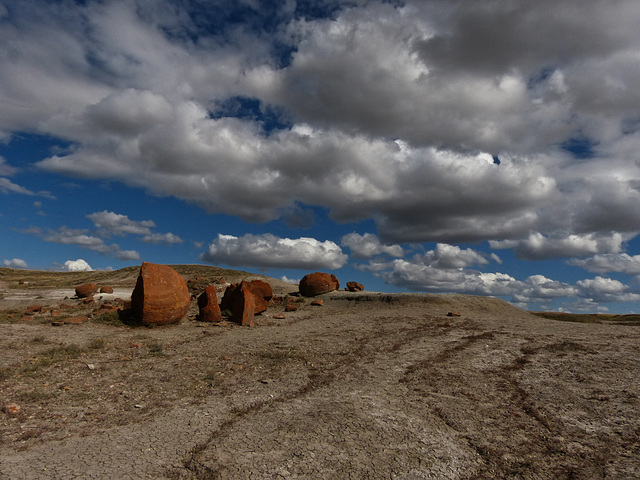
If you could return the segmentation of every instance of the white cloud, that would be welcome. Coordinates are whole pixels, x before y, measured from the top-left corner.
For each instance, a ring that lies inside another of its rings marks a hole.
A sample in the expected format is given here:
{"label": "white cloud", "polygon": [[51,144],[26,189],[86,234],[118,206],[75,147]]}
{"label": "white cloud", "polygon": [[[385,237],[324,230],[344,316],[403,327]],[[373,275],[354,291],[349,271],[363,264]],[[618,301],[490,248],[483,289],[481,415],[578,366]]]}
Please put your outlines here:
{"label": "white cloud", "polygon": [[617,280],[596,276],[595,278],[578,281],[576,285],[581,291],[583,297],[590,298],[596,302],[636,302],[640,300],[640,294],[630,292],[630,288]]}
{"label": "white cloud", "polygon": [[6,259],[2,262],[5,267],[11,268],[24,269],[28,268],[27,262],[22,259],[16,258],[10,260]]}
{"label": "white cloud", "polygon": [[405,252],[403,248],[399,245],[385,245],[381,243],[377,235],[369,233],[360,234],[353,232],[342,237],[341,245],[348,247],[351,251],[353,257],[365,259],[384,253],[392,257],[403,257]]}
{"label": "white cloud", "polygon": [[75,260],[67,260],[64,264],[64,268],[63,266],[64,271],[74,272],[83,271],[94,271],[91,267],[85,260],[81,259]]}
{"label": "white cloud", "polygon": [[608,235],[589,234],[577,235],[572,234],[560,237],[549,237],[537,232],[533,232],[524,240],[490,241],[490,246],[495,249],[514,249],[516,256],[521,259],[534,260],[556,257],[582,257],[587,255],[607,252],[616,253],[620,252],[625,236],[619,233]]}
{"label": "white cloud", "polygon": [[183,243],[183,240],[178,236],[172,233],[153,233],[151,229],[156,226],[152,220],[136,221],[130,220],[127,215],[118,214],[107,210],[100,212],[95,212],[86,216],[94,223],[98,234],[103,237],[119,236],[123,236],[131,234],[136,235],[142,235],[141,241],[145,243],[172,245],[171,244]]}
{"label": "white cloud", "polygon": [[11,194],[36,195],[36,193],[26,188],[14,183],[10,180],[6,178],[0,178],[0,192],[4,194]]}
{"label": "white cloud", "polygon": [[102,239],[88,234],[87,230],[77,229],[70,229],[64,226],[57,230],[49,230],[43,237],[45,241],[70,245],[74,245],[104,254],[111,255],[123,260],[136,260],[141,257],[138,252],[131,250],[123,250],[116,244],[107,245]]}
{"label": "white cloud", "polygon": [[0,157],[0,176],[6,177],[7,176],[11,176],[18,172],[18,168],[14,167],[13,167],[7,163],[5,158],[1,156]]}
{"label": "white cloud", "polygon": [[141,241],[145,243],[162,244],[166,244],[166,245],[183,243],[183,240],[178,236],[171,233],[159,234],[161,233],[152,233],[144,236]]}
{"label": "white cloud", "polygon": [[603,254],[597,255],[584,259],[571,259],[567,262],[571,265],[578,266],[590,272],[598,273],[619,272],[631,275],[640,275],[640,255],[629,255],[624,252],[619,254]]}
{"label": "white cloud", "polygon": [[132,221],[125,215],[117,214],[106,210],[101,212],[95,212],[86,216],[92,221],[97,229],[99,235],[107,237],[115,235],[122,236],[129,234],[144,235],[151,235],[151,228],[155,227],[155,223],[151,220],[143,221]]}
{"label": "white cloud", "polygon": [[281,278],[281,280],[287,283],[294,284],[298,285],[297,284],[299,283],[300,279],[291,279],[289,278],[285,275],[284,274]]}
{"label": "white cloud", "polygon": [[338,245],[330,241],[321,242],[315,239],[303,237],[296,239],[280,238],[270,234],[258,235],[247,234],[242,237],[220,234],[209,246],[208,250],[200,256],[200,260],[215,264],[219,263],[234,266],[248,266],[264,268],[324,269],[339,269],[346,263],[347,258]]}

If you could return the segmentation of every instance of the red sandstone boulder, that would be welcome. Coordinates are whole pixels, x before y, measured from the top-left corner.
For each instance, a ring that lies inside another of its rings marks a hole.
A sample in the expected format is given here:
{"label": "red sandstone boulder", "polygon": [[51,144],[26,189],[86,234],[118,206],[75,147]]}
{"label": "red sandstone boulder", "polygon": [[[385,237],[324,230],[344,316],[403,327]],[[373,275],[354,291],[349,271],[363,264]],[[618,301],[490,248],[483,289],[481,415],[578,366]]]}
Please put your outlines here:
{"label": "red sandstone boulder", "polygon": [[338,279],[335,275],[321,272],[316,272],[305,275],[301,280],[299,284],[299,290],[301,295],[308,297],[315,296],[333,291],[338,290],[340,286]]}
{"label": "red sandstone boulder", "polygon": [[266,282],[259,280],[253,280],[248,282],[244,281],[238,284],[232,284],[226,288],[225,292],[220,305],[220,310],[231,310],[233,314],[233,306],[235,302],[234,298],[238,295],[243,285],[247,288],[249,292],[253,294],[254,298],[254,314],[258,314],[267,310],[270,301],[273,296],[273,292],[271,286]]}
{"label": "red sandstone boulder", "polygon": [[208,322],[222,322],[222,317],[220,307],[217,300],[216,287],[214,286],[207,286],[202,294],[198,298],[197,302],[199,309],[198,320]]}
{"label": "red sandstone boulder", "polygon": [[94,294],[98,292],[98,285],[93,283],[88,283],[76,287],[75,290],[76,296],[79,298],[85,298],[93,296]]}
{"label": "red sandstone boulder", "polygon": [[113,294],[114,291],[112,287],[108,286],[102,286],[100,289],[100,293],[109,294]]}
{"label": "red sandstone boulder", "polygon": [[254,326],[255,296],[248,286],[248,282],[243,282],[240,283],[239,287],[231,300],[231,320],[243,326]]}
{"label": "red sandstone boulder", "polygon": [[363,291],[365,287],[361,284],[357,282],[347,282],[346,285],[346,290],[350,292],[356,292]]}
{"label": "red sandstone boulder", "polygon": [[190,306],[190,295],[184,278],[169,266],[143,262],[140,271],[137,282],[131,297],[131,309],[137,320],[146,325],[161,325],[177,323],[186,316]]}

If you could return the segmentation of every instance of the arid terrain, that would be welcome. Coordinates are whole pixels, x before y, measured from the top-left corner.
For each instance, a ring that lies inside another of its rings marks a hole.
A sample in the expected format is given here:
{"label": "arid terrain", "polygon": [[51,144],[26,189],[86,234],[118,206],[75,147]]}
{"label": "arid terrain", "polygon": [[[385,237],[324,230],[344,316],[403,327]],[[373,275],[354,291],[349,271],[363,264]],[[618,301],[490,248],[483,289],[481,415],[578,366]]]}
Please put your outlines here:
{"label": "arid terrain", "polygon": [[[636,317],[555,315],[545,318],[518,309],[498,299],[458,295],[395,294],[334,292],[322,295],[323,306],[311,306],[310,299],[297,297],[299,309],[277,320],[285,305],[276,303],[256,318],[255,327],[197,322],[195,300],[187,318],[177,325],[149,328],[123,323],[113,308],[129,298],[136,281],[138,266],[111,272],[58,273],[0,269],[0,479],[398,479],[640,479],[640,329]],[[221,285],[259,276],[205,266],[174,266],[195,293],[213,282]],[[84,304],[74,297],[74,286],[88,282],[114,287],[114,294],[96,294],[95,302]],[[268,278],[278,296],[296,295],[298,287]]]}

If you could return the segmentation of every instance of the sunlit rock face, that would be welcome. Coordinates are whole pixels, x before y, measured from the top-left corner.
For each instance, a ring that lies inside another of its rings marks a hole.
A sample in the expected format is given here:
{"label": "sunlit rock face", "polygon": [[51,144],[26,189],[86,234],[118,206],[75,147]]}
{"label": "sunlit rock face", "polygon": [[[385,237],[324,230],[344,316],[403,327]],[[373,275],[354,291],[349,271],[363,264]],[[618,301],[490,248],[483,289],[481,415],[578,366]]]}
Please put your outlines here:
{"label": "sunlit rock face", "polygon": [[299,290],[301,295],[308,297],[315,296],[337,290],[340,288],[340,284],[336,276],[332,274],[319,272],[315,272],[306,275],[302,278],[299,284]]}
{"label": "sunlit rock face", "polygon": [[186,282],[183,277],[169,266],[143,262],[131,299],[131,308],[137,320],[144,325],[162,325],[178,323],[186,316],[190,306],[190,297]]}

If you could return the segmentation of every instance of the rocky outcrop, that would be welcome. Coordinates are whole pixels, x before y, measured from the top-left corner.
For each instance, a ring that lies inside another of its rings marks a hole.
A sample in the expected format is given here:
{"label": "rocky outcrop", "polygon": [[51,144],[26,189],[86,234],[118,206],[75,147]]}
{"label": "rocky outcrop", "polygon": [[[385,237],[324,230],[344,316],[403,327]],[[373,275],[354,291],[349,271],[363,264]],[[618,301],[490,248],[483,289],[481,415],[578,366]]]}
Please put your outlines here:
{"label": "rocky outcrop", "polygon": [[222,322],[222,317],[220,307],[218,303],[216,291],[216,287],[212,285],[206,287],[204,291],[198,298],[197,302],[199,309],[198,320],[206,322]]}
{"label": "rocky outcrop", "polygon": [[233,313],[233,305],[236,305],[235,297],[239,295],[243,285],[254,297],[254,314],[258,314],[267,310],[270,301],[273,296],[273,291],[269,283],[259,280],[253,280],[251,281],[243,281],[238,284],[231,284],[225,291],[220,307],[222,311],[229,310]]}
{"label": "rocky outcrop", "polygon": [[75,291],[77,298],[85,298],[93,296],[94,294],[98,292],[98,285],[93,283],[89,283],[77,286],[76,285]]}
{"label": "rocky outcrop", "polygon": [[299,284],[299,288],[300,294],[307,297],[311,297],[337,290],[341,287],[336,276],[332,274],[319,272],[315,272],[306,275],[302,278]]}
{"label": "rocky outcrop", "polygon": [[161,325],[177,323],[187,314],[190,306],[190,296],[184,278],[169,266],[143,262],[137,282],[131,297],[131,310],[136,320],[145,325]]}
{"label": "rocky outcrop", "polygon": [[350,292],[359,292],[364,290],[364,286],[361,284],[357,282],[347,282],[346,285],[346,290]]}

